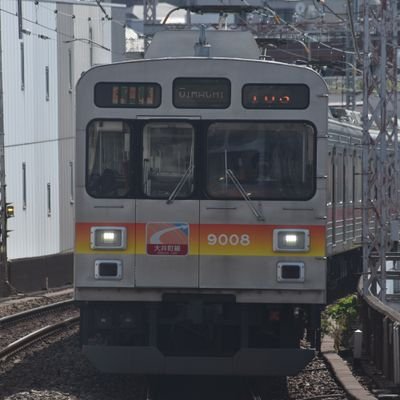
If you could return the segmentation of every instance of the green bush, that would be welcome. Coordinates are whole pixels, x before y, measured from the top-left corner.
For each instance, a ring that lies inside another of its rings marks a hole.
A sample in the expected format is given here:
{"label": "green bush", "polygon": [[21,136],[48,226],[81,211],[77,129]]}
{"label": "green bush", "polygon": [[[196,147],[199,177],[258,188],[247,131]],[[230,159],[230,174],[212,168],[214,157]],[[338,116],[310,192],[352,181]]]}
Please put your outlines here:
{"label": "green bush", "polygon": [[350,347],[350,340],[353,333],[359,322],[359,302],[356,294],[352,294],[338,300],[334,303],[327,306],[323,313],[321,325],[323,333],[333,337],[334,341],[335,350],[340,351],[341,349]]}

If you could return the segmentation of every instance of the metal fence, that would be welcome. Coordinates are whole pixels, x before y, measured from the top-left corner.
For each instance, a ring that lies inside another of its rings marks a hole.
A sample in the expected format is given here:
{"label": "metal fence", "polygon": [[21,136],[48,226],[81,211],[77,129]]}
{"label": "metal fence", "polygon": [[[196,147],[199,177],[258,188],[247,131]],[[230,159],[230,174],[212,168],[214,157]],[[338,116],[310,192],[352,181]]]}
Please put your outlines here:
{"label": "metal fence", "polygon": [[374,363],[375,367],[382,372],[385,377],[396,385],[400,385],[400,313],[388,305],[384,304],[376,297],[372,295],[363,296],[362,290],[359,289],[359,294],[362,301],[362,309],[361,316],[363,328],[363,345],[364,351],[369,360]]}

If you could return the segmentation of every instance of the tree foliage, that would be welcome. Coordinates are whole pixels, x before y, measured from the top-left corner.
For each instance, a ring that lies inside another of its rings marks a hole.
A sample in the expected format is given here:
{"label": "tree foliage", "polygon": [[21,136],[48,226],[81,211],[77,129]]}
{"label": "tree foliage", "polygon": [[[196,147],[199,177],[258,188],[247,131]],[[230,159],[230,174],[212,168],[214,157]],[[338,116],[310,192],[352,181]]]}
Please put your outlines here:
{"label": "tree foliage", "polygon": [[359,322],[359,303],[357,294],[352,294],[338,300],[334,303],[327,306],[323,314],[322,325],[323,333],[327,334],[333,337],[336,351],[339,351],[343,348],[350,348],[350,340],[355,329]]}

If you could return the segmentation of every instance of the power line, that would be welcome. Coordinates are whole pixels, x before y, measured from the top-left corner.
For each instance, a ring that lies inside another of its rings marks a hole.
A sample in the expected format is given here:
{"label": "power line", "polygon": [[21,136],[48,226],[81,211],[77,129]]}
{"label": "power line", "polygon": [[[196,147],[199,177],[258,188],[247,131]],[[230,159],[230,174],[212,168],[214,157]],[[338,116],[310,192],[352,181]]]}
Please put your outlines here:
{"label": "power line", "polygon": [[355,32],[354,22],[353,11],[350,2],[350,0],[347,0],[347,6],[350,24],[350,26],[352,37],[354,49],[357,55],[357,57],[360,61],[361,58],[357,43],[357,40]]}
{"label": "power line", "polygon": [[98,6],[101,10],[105,16],[107,20],[111,20],[111,16],[110,18],[109,16],[102,5],[101,6],[100,0],[95,0]]}
{"label": "power line", "polygon": [[343,22],[347,23],[347,22],[341,15],[337,13],[331,8],[325,3],[327,2],[321,2],[322,6],[328,9],[330,13],[334,15]]}
{"label": "power line", "polygon": [[64,17],[69,17],[73,19],[87,20],[90,21],[109,21],[113,23],[117,24],[125,28],[127,26],[126,25],[125,21],[121,21],[112,17],[109,17],[107,13],[105,17],[97,18],[89,17],[81,17],[78,15],[66,13],[58,10],[52,10],[51,8],[47,7],[41,2],[37,1],[38,5],[43,8],[47,10],[56,14],[66,16]]}
{"label": "power line", "polygon": [[[119,56],[124,54],[122,53],[115,52],[108,48],[87,38],[76,38],[57,29],[58,28],[53,28],[30,19],[26,17],[22,17],[23,20],[42,28],[56,33],[56,34],[71,40],[65,42],[74,41],[80,41],[89,44],[93,44],[113,54],[119,55]],[[41,39],[57,40],[56,39],[40,34],[35,33],[31,32],[25,30],[24,34],[31,34]],[[18,14],[4,9],[0,7],[0,11],[18,18]],[[72,14],[71,18],[74,16]]]}
{"label": "power line", "polygon": [[74,140],[77,138],[74,136],[69,136],[71,137],[67,137],[54,139],[41,140],[37,141],[27,142],[15,144],[5,145],[4,148],[10,148],[21,147],[25,146],[32,145],[47,143],[57,142],[69,140]]}
{"label": "power line", "polygon": [[[354,52],[334,47],[326,43],[319,40],[314,39],[314,38],[304,31],[286,21],[281,17],[277,14],[275,10],[269,6],[264,6],[264,9],[269,12],[273,14],[274,17],[279,17],[279,21],[283,21],[284,25],[291,29],[295,32],[301,35],[301,37],[315,43],[318,43],[319,45],[329,49],[344,53],[345,54],[354,54]],[[269,16],[266,14],[264,14],[258,11],[255,12],[257,13],[264,16]]]}

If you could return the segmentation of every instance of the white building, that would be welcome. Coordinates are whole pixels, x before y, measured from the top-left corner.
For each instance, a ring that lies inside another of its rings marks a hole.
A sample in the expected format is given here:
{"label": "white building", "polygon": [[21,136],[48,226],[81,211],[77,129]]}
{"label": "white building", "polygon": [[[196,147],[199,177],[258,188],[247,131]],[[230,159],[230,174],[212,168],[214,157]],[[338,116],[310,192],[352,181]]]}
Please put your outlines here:
{"label": "white building", "polygon": [[[69,5],[44,2],[1,0],[1,44],[5,148],[5,166],[7,189],[7,201],[15,205],[15,217],[8,220],[9,237],[7,242],[8,259],[13,260],[72,252],[73,247],[74,185],[74,148],[75,144],[74,87],[81,74],[93,65],[107,63],[124,58],[124,31],[123,26],[124,8],[114,12],[121,18],[110,21],[111,9],[79,5]],[[117,50],[113,55],[111,50],[113,34]],[[21,10],[17,9],[20,2]]]}

